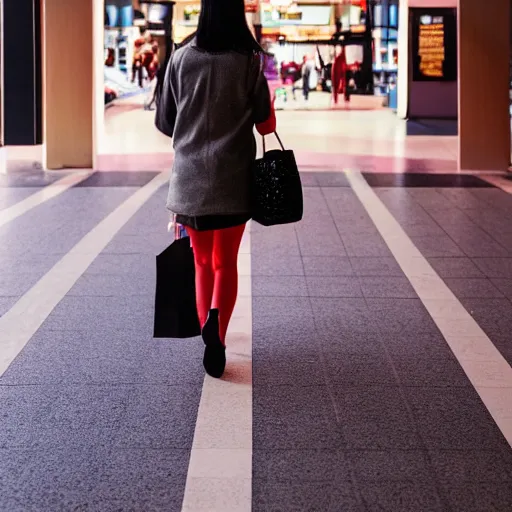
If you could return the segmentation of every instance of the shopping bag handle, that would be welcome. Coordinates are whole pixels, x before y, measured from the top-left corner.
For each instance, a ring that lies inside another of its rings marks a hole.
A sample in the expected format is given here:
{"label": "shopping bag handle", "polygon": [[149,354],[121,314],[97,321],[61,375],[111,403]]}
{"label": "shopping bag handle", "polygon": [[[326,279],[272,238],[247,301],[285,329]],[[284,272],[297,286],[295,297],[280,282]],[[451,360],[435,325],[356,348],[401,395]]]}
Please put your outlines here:
{"label": "shopping bag handle", "polygon": [[[285,151],[284,145],[283,144],[277,132],[275,130],[273,133],[276,137],[280,145],[282,150]],[[265,156],[266,150],[265,136],[262,136],[263,149],[263,153]]]}

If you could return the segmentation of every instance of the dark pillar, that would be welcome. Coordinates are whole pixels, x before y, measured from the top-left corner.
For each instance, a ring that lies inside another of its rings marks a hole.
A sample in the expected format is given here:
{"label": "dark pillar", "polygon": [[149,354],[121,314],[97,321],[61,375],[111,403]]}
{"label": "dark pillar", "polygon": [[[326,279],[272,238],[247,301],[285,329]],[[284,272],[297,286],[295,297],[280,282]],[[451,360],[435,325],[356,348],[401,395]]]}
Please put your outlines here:
{"label": "dark pillar", "polygon": [[3,0],[3,36],[2,47],[4,67],[3,92],[4,132],[4,145],[31,145],[42,144],[42,82],[41,21],[40,0]]}

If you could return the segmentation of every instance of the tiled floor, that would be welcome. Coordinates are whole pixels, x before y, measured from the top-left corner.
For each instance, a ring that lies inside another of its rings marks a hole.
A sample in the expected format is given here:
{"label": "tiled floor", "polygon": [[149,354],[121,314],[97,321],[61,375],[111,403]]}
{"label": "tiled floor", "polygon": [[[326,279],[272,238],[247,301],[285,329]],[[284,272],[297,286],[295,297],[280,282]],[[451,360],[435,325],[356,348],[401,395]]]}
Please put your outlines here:
{"label": "tiled floor", "polygon": [[[509,512],[512,503],[512,195],[492,184],[507,184],[501,176],[490,180],[444,172],[397,175],[392,168],[374,175],[365,165],[341,171],[308,167],[303,174],[305,214],[301,224],[268,228],[252,223],[244,238],[239,259],[240,295],[228,338],[228,366],[224,380],[204,378],[201,340],[152,339],[155,256],[170,243],[165,206],[167,176],[147,167],[147,172],[72,173],[61,180],[34,171],[4,177],[0,189],[0,510],[8,512],[45,511],[272,511]],[[392,136],[400,150],[386,150],[388,136],[376,130],[367,143],[396,161],[419,158],[420,144],[400,139],[398,123]],[[311,124],[296,127],[285,119],[286,136],[316,130],[308,149],[319,149],[325,129],[311,116]],[[375,130],[355,123],[337,142]],[[450,142],[442,136],[432,158],[448,158]],[[375,121],[389,127],[390,119]]]}

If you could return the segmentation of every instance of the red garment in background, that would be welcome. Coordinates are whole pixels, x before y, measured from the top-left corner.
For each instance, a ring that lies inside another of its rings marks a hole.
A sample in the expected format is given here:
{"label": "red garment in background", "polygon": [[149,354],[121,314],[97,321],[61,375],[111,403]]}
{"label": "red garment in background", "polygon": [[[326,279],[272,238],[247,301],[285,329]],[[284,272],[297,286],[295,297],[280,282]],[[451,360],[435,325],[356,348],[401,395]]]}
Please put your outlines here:
{"label": "red garment in background", "polygon": [[347,86],[346,79],[347,65],[346,60],[345,49],[343,46],[341,53],[335,59],[332,66],[332,90],[334,103],[337,104],[338,102],[338,96],[340,93],[344,93]]}

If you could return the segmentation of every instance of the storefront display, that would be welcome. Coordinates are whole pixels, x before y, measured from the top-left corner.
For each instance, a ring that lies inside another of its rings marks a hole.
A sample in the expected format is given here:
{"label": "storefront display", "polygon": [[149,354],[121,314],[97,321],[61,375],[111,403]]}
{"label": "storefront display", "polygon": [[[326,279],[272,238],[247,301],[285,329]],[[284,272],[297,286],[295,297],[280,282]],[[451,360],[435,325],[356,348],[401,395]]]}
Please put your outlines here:
{"label": "storefront display", "polygon": [[457,77],[457,35],[456,10],[448,8],[442,9],[410,9],[413,59],[413,81],[455,81]]}
{"label": "storefront display", "polygon": [[105,103],[110,104],[114,100],[147,93],[156,76],[158,70],[172,46],[173,15],[174,1],[170,0],[105,0],[105,33],[104,37],[105,59]]}
{"label": "storefront display", "polygon": [[397,82],[398,62],[398,0],[370,0],[369,4],[372,17],[373,59],[373,74],[375,95],[387,96]]}
{"label": "storefront display", "polygon": [[260,5],[260,15],[263,38],[272,39],[276,41],[280,39],[292,42],[318,40],[329,40],[332,34],[332,28],[334,25],[334,7],[331,5],[304,5],[296,3],[272,2],[262,2]]}

